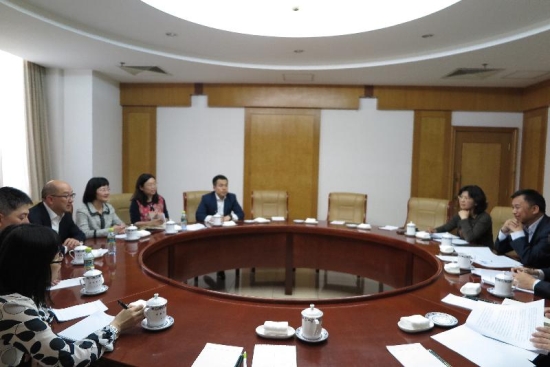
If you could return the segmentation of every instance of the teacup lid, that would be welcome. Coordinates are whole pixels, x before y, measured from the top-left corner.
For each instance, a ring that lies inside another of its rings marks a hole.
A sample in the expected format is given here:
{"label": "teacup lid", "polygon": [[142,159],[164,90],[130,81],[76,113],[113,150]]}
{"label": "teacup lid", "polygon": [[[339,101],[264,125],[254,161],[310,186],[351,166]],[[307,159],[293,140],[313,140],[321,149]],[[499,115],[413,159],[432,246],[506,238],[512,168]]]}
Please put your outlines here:
{"label": "teacup lid", "polygon": [[159,294],[157,293],[155,293],[153,298],[149,299],[147,302],[147,306],[151,307],[158,306],[166,305],[167,301],[165,298],[159,297]]}
{"label": "teacup lid", "polygon": [[133,224],[129,224],[131,225],[127,227],[126,230],[126,231],[130,230],[134,231],[132,230],[137,230],[137,227]]}
{"label": "teacup lid", "polygon": [[406,225],[409,226],[415,226],[415,223],[411,221]]}
{"label": "teacup lid", "polygon": [[449,233],[444,233],[443,235],[442,233],[442,238],[451,238],[452,240],[453,236]]}
{"label": "teacup lid", "polygon": [[102,271],[97,269],[91,269],[93,270],[89,270],[82,275],[85,277],[91,277],[96,276],[102,274]]}
{"label": "teacup lid", "polygon": [[165,223],[170,225],[172,224],[174,224],[176,223],[172,220],[170,219]]}
{"label": "teacup lid", "polygon": [[509,280],[513,279],[512,275],[509,273],[503,272],[498,274],[494,277],[505,280]]}
{"label": "teacup lid", "polygon": [[302,316],[310,318],[318,318],[322,316],[323,316],[323,312],[318,309],[314,307],[314,304],[310,304],[310,307],[305,309],[301,312]]}
{"label": "teacup lid", "polygon": [[221,215],[217,212],[212,216],[215,217],[221,217]]}
{"label": "teacup lid", "polygon": [[80,244],[73,249],[78,250],[83,250],[85,251],[88,246],[84,245],[81,241]]}

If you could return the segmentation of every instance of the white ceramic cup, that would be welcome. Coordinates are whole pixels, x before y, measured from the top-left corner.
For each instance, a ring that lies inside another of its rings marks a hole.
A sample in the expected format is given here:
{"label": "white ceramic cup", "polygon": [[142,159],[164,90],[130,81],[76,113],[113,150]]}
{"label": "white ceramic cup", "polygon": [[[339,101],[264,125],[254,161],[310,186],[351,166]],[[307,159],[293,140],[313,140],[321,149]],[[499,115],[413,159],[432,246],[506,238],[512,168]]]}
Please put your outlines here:
{"label": "white ceramic cup", "polygon": [[302,327],[301,332],[302,336],[306,339],[318,339],[321,337],[323,316],[323,312],[315,308],[313,304],[311,304],[310,307],[302,311]]}
{"label": "white ceramic cup", "polygon": [[498,274],[495,276],[495,280],[494,293],[498,295],[509,295],[512,293],[512,289],[513,277],[510,273],[505,272]]}
{"label": "white ceramic cup", "polygon": [[406,235],[413,236],[416,234],[416,225],[412,222],[411,222],[407,224],[406,229]]}
{"label": "white ceramic cup", "polygon": [[73,249],[69,251],[69,255],[74,259],[74,263],[83,263],[84,261],[84,256],[87,246],[82,245],[78,245],[80,246],[77,246]]}
{"label": "white ceramic cup", "polygon": [[168,220],[166,223],[166,227],[165,229],[167,234],[175,234],[176,232],[176,223],[173,221],[172,220]]}
{"label": "white ceramic cup", "polygon": [[214,214],[211,219],[213,225],[216,226],[221,226],[223,222],[223,217],[218,213]]}
{"label": "white ceramic cup", "polygon": [[466,269],[470,270],[473,263],[473,257],[465,253],[458,253],[457,260],[458,266],[459,264],[460,269]]}
{"label": "white ceramic cup", "polygon": [[147,305],[144,310],[144,313],[147,320],[147,325],[150,327],[158,327],[162,326],[166,323],[167,313],[167,300],[155,294],[154,297],[147,301]]}
{"label": "white ceramic cup", "polygon": [[452,246],[452,236],[448,234],[444,234],[443,236],[442,234],[442,238],[441,245],[444,246]]}
{"label": "white ceramic cup", "polygon": [[95,293],[100,291],[104,283],[104,279],[101,271],[97,269],[93,269],[88,271],[84,274],[82,279],[80,279],[80,283],[84,286],[86,293]]}
{"label": "white ceramic cup", "polygon": [[139,240],[140,236],[138,230],[138,228],[132,224],[133,225],[128,226],[125,231],[126,235],[126,240],[131,241],[135,241]]}

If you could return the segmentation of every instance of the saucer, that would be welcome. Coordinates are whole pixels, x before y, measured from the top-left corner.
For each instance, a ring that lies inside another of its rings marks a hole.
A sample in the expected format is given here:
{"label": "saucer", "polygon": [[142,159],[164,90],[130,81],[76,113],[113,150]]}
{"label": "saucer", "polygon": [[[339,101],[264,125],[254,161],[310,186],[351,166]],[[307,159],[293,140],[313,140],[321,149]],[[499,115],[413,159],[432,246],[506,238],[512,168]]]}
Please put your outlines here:
{"label": "saucer", "polygon": [[73,259],[72,261],[71,259],[71,264],[74,265],[82,265],[84,264],[83,260],[82,262],[75,262],[77,261]]}
{"label": "saucer", "polygon": [[167,316],[164,324],[160,326],[156,326],[154,327],[148,326],[146,318],[142,320],[141,325],[144,329],[152,331],[157,331],[166,329],[170,327],[174,324],[174,318],[171,316]]}
{"label": "saucer", "polygon": [[412,329],[404,327],[401,323],[401,321],[400,320],[397,324],[400,329],[405,332],[410,333],[416,333],[426,331],[431,329],[434,327],[434,323],[431,319],[429,325],[429,326],[425,328],[419,329]]}
{"label": "saucer", "polygon": [[449,314],[440,312],[430,312],[425,315],[426,319],[427,318],[431,321],[436,325],[442,327],[450,327],[454,326],[458,324],[458,320],[453,316]]}
{"label": "saucer", "polygon": [[513,298],[514,294],[512,291],[510,294],[504,295],[496,293],[495,292],[494,288],[492,287],[493,288],[488,288],[487,291],[492,295],[501,298]]}
{"label": "saucer", "polygon": [[265,332],[264,325],[260,325],[255,330],[257,335],[264,338],[271,339],[286,339],[292,337],[295,333],[295,329],[289,326],[288,326],[286,335],[281,335],[275,334],[277,335],[271,334],[266,334]]}
{"label": "saucer", "polygon": [[98,291],[92,292],[87,292],[85,288],[81,288],[80,293],[85,296],[92,295],[96,295],[101,294],[107,291],[109,287],[105,284],[101,286],[101,287]]}
{"label": "saucer", "polygon": [[316,339],[312,339],[306,338],[303,336],[301,330],[303,329],[300,327],[298,327],[295,332],[296,337],[301,340],[305,342],[314,343],[319,343],[324,341],[327,340],[329,335],[327,331],[323,328],[321,332],[321,336],[320,337]]}
{"label": "saucer", "polygon": [[305,221],[302,219],[296,219],[295,218],[294,223],[299,224],[303,224]]}
{"label": "saucer", "polygon": [[248,224],[252,224],[255,223],[255,220],[251,219],[248,219],[244,220],[244,223]]}

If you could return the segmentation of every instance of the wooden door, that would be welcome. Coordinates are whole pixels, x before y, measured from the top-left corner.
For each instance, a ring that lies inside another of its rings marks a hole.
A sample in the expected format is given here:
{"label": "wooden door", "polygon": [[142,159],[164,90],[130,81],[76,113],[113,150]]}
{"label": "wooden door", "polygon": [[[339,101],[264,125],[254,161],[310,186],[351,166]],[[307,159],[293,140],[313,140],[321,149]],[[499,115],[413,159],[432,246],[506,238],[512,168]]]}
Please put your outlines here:
{"label": "wooden door", "polygon": [[510,196],[514,191],[516,172],[516,159],[517,129],[509,128],[458,127],[453,127],[454,156],[453,173],[453,194],[457,194],[460,187],[467,185],[478,185],[485,191],[489,205],[488,212],[495,206],[510,206]]}
{"label": "wooden door", "polygon": [[288,192],[289,198],[289,219],[312,217],[317,217],[318,175],[320,116],[319,110],[297,109],[247,109],[245,129],[244,196],[243,200],[246,217],[250,217],[251,199],[252,190],[284,190]]}

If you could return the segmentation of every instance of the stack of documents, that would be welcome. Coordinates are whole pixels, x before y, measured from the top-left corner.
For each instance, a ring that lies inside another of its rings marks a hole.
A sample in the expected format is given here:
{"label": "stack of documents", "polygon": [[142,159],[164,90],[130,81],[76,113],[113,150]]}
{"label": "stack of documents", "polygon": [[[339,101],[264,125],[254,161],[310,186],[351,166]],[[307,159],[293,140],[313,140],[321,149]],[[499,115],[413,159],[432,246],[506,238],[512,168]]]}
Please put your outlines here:
{"label": "stack of documents", "polygon": [[210,343],[207,343],[191,367],[234,367],[239,360],[243,352],[243,348],[241,347]]}

